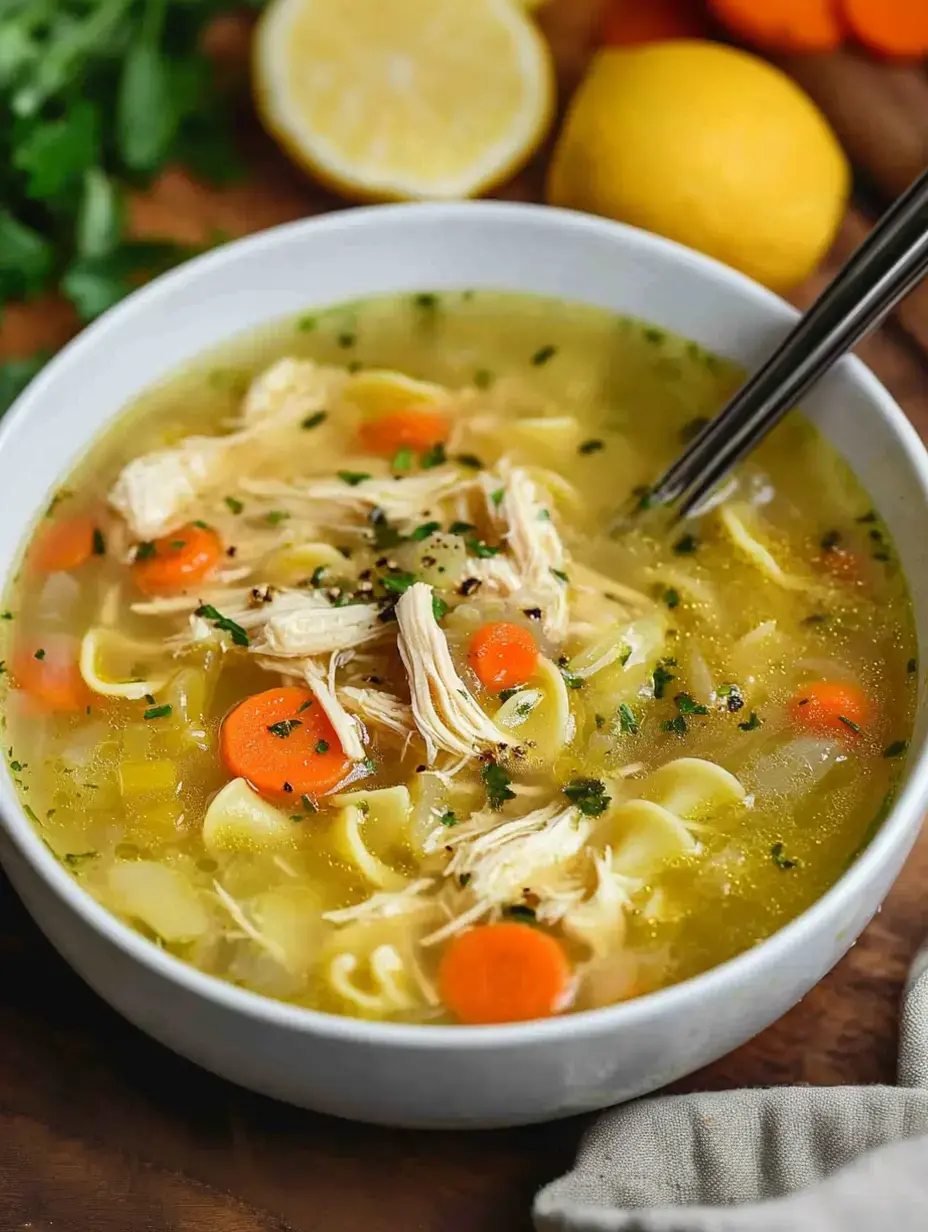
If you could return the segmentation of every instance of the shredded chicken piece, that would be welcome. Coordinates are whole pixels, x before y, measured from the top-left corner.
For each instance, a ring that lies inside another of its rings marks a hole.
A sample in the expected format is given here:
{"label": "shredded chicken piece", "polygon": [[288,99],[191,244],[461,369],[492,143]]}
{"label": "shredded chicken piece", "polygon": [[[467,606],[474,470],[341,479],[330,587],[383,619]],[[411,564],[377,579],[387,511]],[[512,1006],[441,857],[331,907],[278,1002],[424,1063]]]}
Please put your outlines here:
{"label": "shredded chicken piece", "polygon": [[242,419],[245,426],[252,427],[272,417],[277,418],[297,419],[324,408],[331,397],[339,392],[348,378],[342,369],[321,367],[311,360],[285,357],[272,364],[253,380],[242,403]]}
{"label": "shredded chicken piece", "polygon": [[409,680],[413,714],[419,731],[425,741],[429,765],[433,763],[439,749],[462,756],[474,756],[489,748],[503,749],[517,746],[517,741],[497,727],[482,710],[456,673],[445,636],[434,617],[431,586],[420,582],[407,589],[398,602],[395,611],[399,627],[398,648]]}
{"label": "shredded chicken piece", "polygon": [[481,593],[493,593],[507,597],[524,590],[524,581],[514,563],[504,556],[500,555],[481,559],[468,560],[466,573],[468,577],[478,578],[483,588]]}
{"label": "shredded chicken piece", "polygon": [[595,856],[596,886],[590,897],[567,910],[561,917],[562,927],[568,935],[588,945],[594,957],[601,957],[615,950],[624,941],[626,918],[625,912],[631,901],[631,895],[641,889],[643,884],[640,880],[623,875],[612,868],[612,851],[607,847],[604,852]]}
{"label": "shredded chicken piece", "polygon": [[264,935],[258,927],[247,917],[239,904],[224,888],[218,881],[214,880],[213,887],[215,894],[228,913],[244,934],[285,968],[288,966],[286,955],[280,945],[274,940]]}
{"label": "shredded chicken piece", "polygon": [[427,910],[435,910],[435,900],[423,897],[426,891],[434,887],[435,883],[432,878],[423,878],[412,883],[400,891],[379,891],[361,902],[348,907],[323,913],[323,918],[337,924],[386,919]]}
{"label": "shredded chicken piece", "polygon": [[338,698],[346,708],[359,715],[365,722],[391,732],[404,739],[417,732],[411,706],[391,693],[380,689],[352,686],[342,686],[338,691]]}
{"label": "shredded chicken piece", "polygon": [[438,503],[451,496],[470,489],[475,481],[450,468],[441,468],[425,474],[398,479],[391,475],[375,477],[350,485],[337,478],[316,479],[299,484],[289,484],[274,480],[243,479],[239,485],[242,490],[254,495],[307,500],[319,508],[319,518],[330,525],[334,516],[347,512],[363,517],[376,507],[382,510],[387,519],[403,527],[416,523]]}
{"label": "shredded chicken piece", "polygon": [[302,663],[304,678],[319,704],[329,719],[347,758],[354,762],[362,761],[366,755],[362,735],[362,729],[357,719],[348,714],[338,699],[334,687],[334,683],[312,659],[306,658]]}
{"label": "shredded chicken piece", "polygon": [[263,638],[254,647],[255,652],[270,657],[305,658],[347,649],[373,640],[384,633],[386,627],[379,619],[379,607],[369,604],[353,604],[342,607],[333,607],[323,598],[321,603],[314,603],[272,613],[263,623]]}
{"label": "shredded chicken piece", "polygon": [[548,506],[539,497],[538,488],[523,467],[513,467],[506,476],[505,493],[500,508],[508,527],[507,541],[526,590],[535,596],[543,611],[543,627],[546,634],[557,642],[566,636],[568,624],[567,583],[558,573],[565,574],[565,552],[558,532],[552,519],[545,516]]}

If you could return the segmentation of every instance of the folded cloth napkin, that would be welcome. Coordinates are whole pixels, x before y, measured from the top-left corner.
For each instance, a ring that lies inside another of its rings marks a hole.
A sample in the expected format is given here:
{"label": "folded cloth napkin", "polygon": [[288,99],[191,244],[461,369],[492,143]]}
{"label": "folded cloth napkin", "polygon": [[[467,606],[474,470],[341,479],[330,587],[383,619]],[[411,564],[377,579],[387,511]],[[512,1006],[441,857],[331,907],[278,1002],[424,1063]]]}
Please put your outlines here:
{"label": "folded cloth napkin", "polygon": [[897,1086],[775,1088],[659,1097],[632,1102],[605,1113],[584,1138],[573,1170],[544,1188],[535,1199],[534,1216],[538,1232],[883,1232],[925,1232],[928,1227],[928,1135],[928,1101],[928,942],[913,963],[903,1000]]}

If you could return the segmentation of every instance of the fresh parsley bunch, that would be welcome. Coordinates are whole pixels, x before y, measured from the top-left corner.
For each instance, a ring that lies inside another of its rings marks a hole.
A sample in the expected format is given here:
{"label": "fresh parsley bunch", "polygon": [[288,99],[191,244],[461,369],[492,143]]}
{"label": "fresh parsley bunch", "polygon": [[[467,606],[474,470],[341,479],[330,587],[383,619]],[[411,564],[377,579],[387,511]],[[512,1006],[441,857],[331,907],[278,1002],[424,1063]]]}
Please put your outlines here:
{"label": "fresh parsley bunch", "polygon": [[[0,0],[0,311],[9,302],[56,289],[69,299],[83,322],[91,320],[124,296],[136,282],[186,258],[192,250],[170,242],[132,240],[126,233],[126,190],[146,183],[169,162],[183,162],[194,174],[214,181],[233,176],[239,169],[232,142],[229,104],[202,49],[203,31],[229,0]],[[0,411],[5,407],[41,364],[39,358],[0,364]]]}

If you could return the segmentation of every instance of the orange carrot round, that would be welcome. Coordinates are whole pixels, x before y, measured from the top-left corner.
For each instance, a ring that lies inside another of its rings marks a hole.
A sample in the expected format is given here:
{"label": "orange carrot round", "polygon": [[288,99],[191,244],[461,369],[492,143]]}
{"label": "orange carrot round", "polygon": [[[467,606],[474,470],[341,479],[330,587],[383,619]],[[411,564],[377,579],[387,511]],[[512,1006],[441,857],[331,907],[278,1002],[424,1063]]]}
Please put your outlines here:
{"label": "orange carrot round", "polygon": [[481,626],[471,637],[468,650],[468,661],[485,688],[495,691],[517,687],[525,684],[535,671],[538,659],[538,649],[532,634],[522,626],[507,622],[491,622]]}
{"label": "orange carrot round", "polygon": [[709,27],[700,4],[690,0],[611,0],[606,9],[601,35],[603,44],[610,46],[630,46],[675,39],[696,39],[706,37]]}
{"label": "orange carrot round", "polygon": [[503,922],[473,928],[451,941],[441,960],[438,977],[440,994],[446,1006],[461,1023],[474,1025],[524,1021],[551,1016],[564,1008],[571,991],[571,968],[561,945],[551,936],[529,925],[517,922]]}
{"label": "orange carrot round", "polygon": [[[732,34],[752,45],[766,51],[785,53],[822,52],[838,49],[844,39],[837,0],[709,0],[710,11]],[[890,0],[872,0],[873,4],[888,3]]]}
{"label": "orange carrot round", "polygon": [[358,435],[361,446],[365,451],[385,457],[391,457],[401,449],[406,448],[416,453],[423,453],[447,441],[450,433],[450,422],[447,416],[439,412],[420,408],[393,412],[367,421],[360,426]]}
{"label": "orange carrot round", "polygon": [[794,695],[789,704],[790,714],[796,724],[806,730],[822,734],[838,733],[848,735],[858,735],[870,718],[871,708],[867,698],[859,687],[852,683],[832,681],[817,681],[804,686]]}
{"label": "orange carrot round", "polygon": [[14,687],[23,690],[45,711],[64,713],[81,711],[91,703],[92,695],[80,673],[78,662],[79,645],[76,639],[62,634],[35,635],[17,644],[11,657],[11,671]]}
{"label": "orange carrot round", "polygon": [[916,59],[928,55],[928,5],[925,0],[840,0],[845,21],[858,41],[875,53],[895,58]]}
{"label": "orange carrot round", "polygon": [[329,719],[309,689],[297,686],[283,686],[253,695],[241,702],[225,717],[220,732],[220,756],[231,776],[244,778],[261,794],[277,800],[298,802],[301,795],[315,796],[330,790],[344,779],[350,768],[337,735]]}
{"label": "orange carrot round", "polygon": [[216,566],[222,555],[222,544],[216,532],[204,524],[190,523],[150,543],[140,544],[132,568],[133,577],[139,590],[148,595],[167,595],[181,592],[197,584]]}
{"label": "orange carrot round", "polygon": [[73,570],[84,564],[94,555],[95,543],[100,533],[94,520],[88,513],[54,521],[42,530],[34,542],[29,553],[29,564],[32,569],[41,573],[64,572]]}

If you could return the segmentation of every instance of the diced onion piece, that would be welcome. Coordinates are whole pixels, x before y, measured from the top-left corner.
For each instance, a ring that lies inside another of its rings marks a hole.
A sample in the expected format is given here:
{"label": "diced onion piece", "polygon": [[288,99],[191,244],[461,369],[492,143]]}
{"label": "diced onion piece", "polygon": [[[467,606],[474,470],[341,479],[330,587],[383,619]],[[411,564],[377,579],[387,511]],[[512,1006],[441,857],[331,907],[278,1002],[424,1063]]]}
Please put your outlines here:
{"label": "diced onion piece", "polygon": [[166,758],[140,761],[126,760],[121,762],[118,769],[118,775],[120,791],[124,797],[147,795],[161,795],[173,793],[177,786],[176,764]]}
{"label": "diced onion piece", "polygon": [[107,873],[107,886],[120,912],[141,921],[166,942],[177,943],[192,941],[205,933],[209,926],[209,916],[197,891],[178,871],[155,861],[116,862]]}

